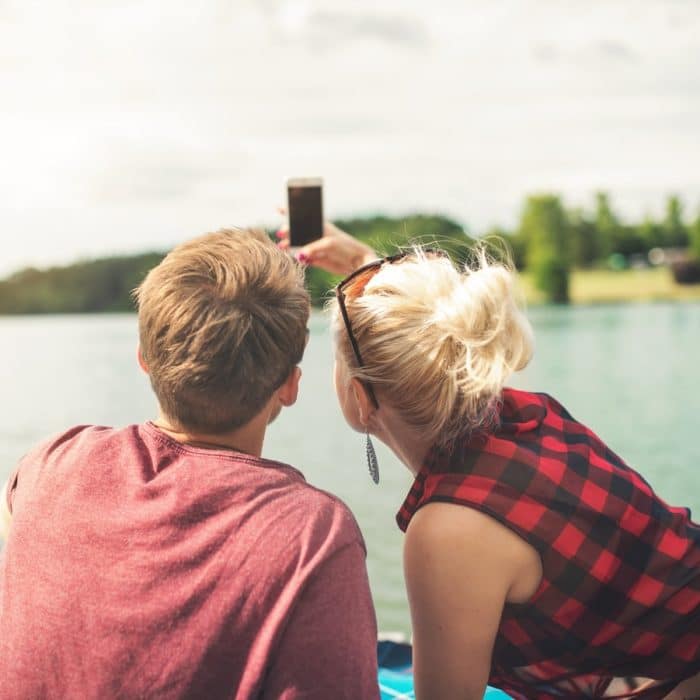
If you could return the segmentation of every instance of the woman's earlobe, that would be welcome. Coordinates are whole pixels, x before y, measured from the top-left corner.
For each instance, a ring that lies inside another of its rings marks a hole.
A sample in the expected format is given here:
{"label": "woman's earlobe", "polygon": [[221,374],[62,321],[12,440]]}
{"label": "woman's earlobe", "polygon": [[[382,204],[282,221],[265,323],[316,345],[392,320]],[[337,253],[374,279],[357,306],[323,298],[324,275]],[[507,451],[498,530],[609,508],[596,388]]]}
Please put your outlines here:
{"label": "woman's earlobe", "polygon": [[358,410],[359,419],[364,429],[368,426],[373,413],[376,410],[371,400],[367,389],[361,380],[352,377],[351,382],[351,386]]}

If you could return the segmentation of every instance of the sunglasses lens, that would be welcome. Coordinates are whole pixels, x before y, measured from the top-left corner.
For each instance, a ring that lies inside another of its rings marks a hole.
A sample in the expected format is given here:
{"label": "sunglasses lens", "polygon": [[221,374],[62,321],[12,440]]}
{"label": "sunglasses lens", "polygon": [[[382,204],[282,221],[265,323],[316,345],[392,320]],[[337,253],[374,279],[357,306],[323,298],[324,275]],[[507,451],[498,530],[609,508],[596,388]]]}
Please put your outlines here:
{"label": "sunglasses lens", "polygon": [[381,267],[381,263],[379,261],[375,266],[369,267],[360,271],[346,280],[342,285],[341,289],[348,298],[356,298],[362,295],[368,283]]}

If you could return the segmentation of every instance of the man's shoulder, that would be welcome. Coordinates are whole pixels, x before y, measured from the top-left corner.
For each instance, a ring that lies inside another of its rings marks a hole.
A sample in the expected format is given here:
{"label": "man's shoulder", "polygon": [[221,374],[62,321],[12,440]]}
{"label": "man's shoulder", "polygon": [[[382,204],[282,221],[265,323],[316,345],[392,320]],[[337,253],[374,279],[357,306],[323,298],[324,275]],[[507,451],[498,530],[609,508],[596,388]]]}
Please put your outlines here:
{"label": "man's shoulder", "polygon": [[75,456],[77,451],[85,453],[91,449],[100,450],[99,442],[109,435],[119,431],[105,426],[89,425],[82,424],[74,426],[53,434],[33,445],[18,461],[10,472],[6,485],[6,497],[8,505],[11,510],[15,491],[19,482],[31,486],[37,483],[42,478],[42,474],[53,471],[57,464],[81,461]]}
{"label": "man's shoulder", "polygon": [[56,433],[40,441],[30,448],[20,460],[20,464],[27,461],[45,460],[55,456],[63,455],[66,451],[78,449],[88,450],[93,447],[103,448],[107,442],[132,441],[134,434],[139,430],[137,425],[120,428],[90,424],[79,424]]}
{"label": "man's shoulder", "polygon": [[309,484],[303,477],[295,481],[293,492],[293,507],[299,513],[303,514],[304,526],[309,528],[319,533],[327,533],[328,537],[336,540],[337,545],[349,544],[353,542],[359,542],[364,549],[365,545],[358,523],[351,510],[341,498],[325,490]]}

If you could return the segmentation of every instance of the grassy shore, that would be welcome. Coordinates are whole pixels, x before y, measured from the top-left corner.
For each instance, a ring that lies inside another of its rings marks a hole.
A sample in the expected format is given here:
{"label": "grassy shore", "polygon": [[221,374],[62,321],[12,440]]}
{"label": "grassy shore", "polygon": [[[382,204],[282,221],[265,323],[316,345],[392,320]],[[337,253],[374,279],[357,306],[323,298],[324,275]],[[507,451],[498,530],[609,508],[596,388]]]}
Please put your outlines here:
{"label": "grassy shore", "polygon": [[[572,272],[570,283],[570,295],[572,304],[621,303],[655,301],[700,301],[700,284],[692,285],[679,285],[675,283],[668,267],[620,271],[604,270],[576,270]],[[538,304],[543,302],[543,295],[536,290],[530,276],[525,272],[520,275],[521,287],[529,304]]]}

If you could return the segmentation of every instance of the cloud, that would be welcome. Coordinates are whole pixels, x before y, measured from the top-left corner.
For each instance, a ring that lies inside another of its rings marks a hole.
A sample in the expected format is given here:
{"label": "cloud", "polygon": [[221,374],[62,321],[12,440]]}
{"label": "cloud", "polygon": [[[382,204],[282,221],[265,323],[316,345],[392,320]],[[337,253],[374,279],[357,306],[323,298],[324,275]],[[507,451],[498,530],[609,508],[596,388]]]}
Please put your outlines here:
{"label": "cloud", "polygon": [[565,44],[542,40],[534,42],[531,46],[531,54],[536,61],[544,63],[561,62],[568,62],[573,63],[591,61],[603,61],[613,63],[633,62],[639,58],[637,51],[623,41],[610,39],[597,39],[580,45]]}
{"label": "cloud", "polygon": [[200,183],[215,176],[216,169],[202,169],[182,164],[178,165],[166,162],[156,163],[140,163],[133,166],[122,165],[118,167],[113,167],[95,179],[93,191],[95,202],[152,202],[189,198]]}
{"label": "cloud", "polygon": [[562,49],[552,42],[544,41],[537,41],[532,44],[531,49],[532,55],[537,61],[547,63],[561,59],[563,55]]}
{"label": "cloud", "polygon": [[318,139],[325,139],[329,137],[336,137],[340,138],[349,134],[356,134],[361,133],[368,137],[388,134],[391,130],[391,124],[377,117],[350,114],[340,115],[331,114],[329,115],[321,114],[317,117],[311,118],[292,118],[284,121],[284,129],[287,134],[294,134],[312,136]]}
{"label": "cloud", "polygon": [[319,11],[312,14],[309,19],[309,23],[311,30],[323,35],[329,34],[333,37],[342,37],[354,39],[374,39],[384,42],[414,48],[422,48],[430,45],[430,38],[425,24],[414,17],[397,15],[383,15],[364,13],[353,14],[340,12]]}
{"label": "cloud", "polygon": [[93,204],[115,204],[131,202],[136,206],[160,204],[175,201],[196,201],[219,189],[225,184],[235,182],[246,162],[246,156],[239,151],[233,159],[229,153],[221,153],[219,159],[204,150],[193,151],[177,146],[155,148],[145,142],[138,149],[132,145],[128,149],[113,143],[108,151],[108,158],[91,178],[90,199]]}
{"label": "cloud", "polygon": [[365,40],[376,41],[384,44],[409,48],[425,48],[431,43],[430,36],[426,23],[409,12],[401,13],[379,13],[372,7],[369,11],[355,7],[354,11],[328,9],[327,5],[320,3],[314,5],[308,0],[288,0],[284,2],[273,2],[268,0],[260,5],[270,24],[271,28],[287,40],[314,48],[332,49],[339,46],[345,46],[350,42]]}
{"label": "cloud", "polygon": [[633,60],[636,56],[636,52],[623,42],[609,39],[605,39],[598,41],[594,47],[602,56],[615,60]]}

